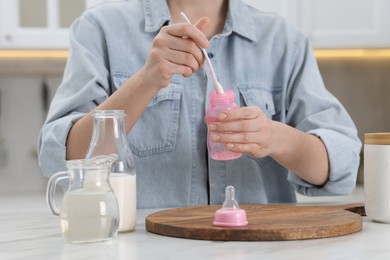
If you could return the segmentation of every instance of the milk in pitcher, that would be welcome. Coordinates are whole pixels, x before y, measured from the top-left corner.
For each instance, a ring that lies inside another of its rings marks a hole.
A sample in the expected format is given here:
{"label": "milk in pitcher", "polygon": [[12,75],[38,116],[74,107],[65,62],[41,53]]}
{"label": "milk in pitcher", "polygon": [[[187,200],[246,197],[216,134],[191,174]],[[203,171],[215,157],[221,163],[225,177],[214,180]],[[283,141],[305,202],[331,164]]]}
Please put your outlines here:
{"label": "milk in pitcher", "polygon": [[61,219],[61,228],[65,240],[69,242],[79,242],[90,241],[88,242],[107,240],[116,235],[119,218],[118,210],[115,204],[114,194],[111,192],[86,192],[82,190],[77,190],[66,193],[64,197],[62,210],[60,215]]}

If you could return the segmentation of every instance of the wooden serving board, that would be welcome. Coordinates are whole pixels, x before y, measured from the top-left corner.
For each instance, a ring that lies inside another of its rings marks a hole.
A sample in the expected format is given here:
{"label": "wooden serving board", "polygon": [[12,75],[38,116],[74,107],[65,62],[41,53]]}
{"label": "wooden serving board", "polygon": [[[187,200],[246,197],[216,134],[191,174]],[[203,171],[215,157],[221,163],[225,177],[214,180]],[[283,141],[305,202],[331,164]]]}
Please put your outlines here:
{"label": "wooden serving board", "polygon": [[146,217],[145,227],[148,231],[157,234],[182,238],[208,240],[231,241],[270,241],[311,239],[341,236],[357,232],[361,230],[363,225],[362,216],[365,216],[364,207],[363,203],[356,204],[329,206],[308,206],[245,204],[239,206],[246,211],[249,224],[245,227],[231,228],[213,226],[214,212],[222,206],[220,205],[200,206],[171,209],[153,213]]}

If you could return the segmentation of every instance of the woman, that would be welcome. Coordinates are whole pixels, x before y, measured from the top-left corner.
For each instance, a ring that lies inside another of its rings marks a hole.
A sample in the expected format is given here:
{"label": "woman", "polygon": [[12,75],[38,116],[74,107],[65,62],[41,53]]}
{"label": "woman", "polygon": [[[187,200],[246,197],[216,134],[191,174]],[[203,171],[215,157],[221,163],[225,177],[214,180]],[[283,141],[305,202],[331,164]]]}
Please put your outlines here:
{"label": "woman", "polygon": [[[221,203],[224,198],[224,190],[227,185],[235,185],[237,200],[242,203],[296,202],[294,190],[306,195],[337,195],[350,193],[354,189],[361,145],[354,124],[341,104],[325,89],[308,40],[297,28],[276,15],[261,12],[245,4],[240,0],[189,1],[183,0],[132,0],[127,2],[104,4],[87,11],[73,24],[70,33],[71,46],[63,81],[53,100],[48,117],[40,136],[40,163],[46,177],[64,168],[65,160],[84,158],[90,141],[93,123],[92,110],[123,109],[127,115],[126,124],[129,142],[135,157],[137,172],[137,195],[139,208],[166,207]],[[205,125],[204,118],[210,92],[214,87],[204,65],[204,58],[199,47],[207,49],[219,80],[224,88],[233,90],[240,108],[220,113],[218,122]],[[206,146],[207,129],[213,141],[224,143],[227,149],[245,154],[240,159],[229,161],[216,161],[209,158]],[[183,22],[179,14],[184,11],[195,26]]]}

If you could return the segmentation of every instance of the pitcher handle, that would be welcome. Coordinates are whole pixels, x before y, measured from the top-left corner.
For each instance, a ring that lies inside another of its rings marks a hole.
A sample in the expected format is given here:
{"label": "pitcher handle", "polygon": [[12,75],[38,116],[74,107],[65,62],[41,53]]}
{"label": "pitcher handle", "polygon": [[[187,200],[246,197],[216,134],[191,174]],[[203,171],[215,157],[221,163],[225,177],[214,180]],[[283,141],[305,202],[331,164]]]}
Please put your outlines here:
{"label": "pitcher handle", "polygon": [[48,182],[48,183],[46,191],[46,200],[49,207],[52,213],[53,214],[59,216],[60,214],[60,210],[55,201],[56,187],[59,181],[69,178],[67,172],[65,171],[61,171],[63,172],[58,172],[51,176]]}

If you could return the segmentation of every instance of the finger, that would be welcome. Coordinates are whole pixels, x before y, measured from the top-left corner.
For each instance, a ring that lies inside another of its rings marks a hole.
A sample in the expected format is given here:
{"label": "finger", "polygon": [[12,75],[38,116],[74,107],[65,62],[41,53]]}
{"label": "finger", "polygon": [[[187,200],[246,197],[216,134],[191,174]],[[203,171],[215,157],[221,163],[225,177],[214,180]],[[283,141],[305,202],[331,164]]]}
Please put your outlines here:
{"label": "finger", "polygon": [[210,24],[210,19],[207,17],[203,17],[201,18],[193,25],[197,28],[198,28],[204,35],[206,31]]}
{"label": "finger", "polygon": [[169,82],[174,74],[180,74],[186,77],[190,77],[193,73],[192,68],[188,66],[173,63],[161,57],[161,61],[157,62],[153,71],[154,71],[154,76],[152,77],[156,77],[160,74],[161,80]]}
{"label": "finger", "polygon": [[[194,25],[196,27],[202,32],[206,35],[206,31],[208,28],[210,24],[210,19],[207,17],[203,17],[197,21]],[[203,68],[205,63],[205,58],[203,54],[204,53],[201,53],[202,57],[201,67]]]}
{"label": "finger", "polygon": [[[176,63],[180,64],[184,64],[189,65],[193,68],[193,71],[197,70],[204,62],[204,56],[200,48],[196,42],[190,37],[192,36],[188,36],[182,37],[187,33],[175,34],[176,30],[177,24],[165,28],[161,30],[163,32],[157,36],[154,41],[154,45],[161,49],[168,48],[172,50],[188,53],[186,54],[182,54],[178,57],[182,60]],[[193,55],[198,64],[198,65],[191,65],[191,63],[192,58],[187,54],[189,54]],[[207,19],[203,19],[205,20],[200,20],[200,26],[205,26],[203,25],[207,23]],[[173,55],[171,60],[169,61],[176,62],[173,58],[176,58]],[[194,28],[191,30],[198,30],[192,25],[189,26]],[[189,24],[184,24],[187,25],[182,28],[187,28]]]}
{"label": "finger", "polygon": [[251,156],[259,158],[267,156],[270,154],[268,150],[258,144],[237,144],[229,143],[225,145],[225,148],[230,151],[238,153],[242,153],[251,155]]}
{"label": "finger", "polygon": [[222,132],[259,132],[261,129],[261,125],[259,120],[255,120],[251,119],[252,120],[243,120],[229,121],[215,122],[211,123],[208,125],[208,129],[211,133],[213,131]]}
{"label": "finger", "polygon": [[219,133],[210,133],[210,140],[214,142],[224,143],[243,144],[258,144],[262,142],[261,137],[261,135],[257,132],[232,133],[227,134],[225,133],[221,133],[217,132]]}
{"label": "finger", "polygon": [[162,54],[164,59],[168,61],[177,65],[182,65],[191,68],[191,71],[194,72],[198,70],[200,66],[200,65],[199,61],[195,58],[195,56],[190,53],[180,51],[172,50],[168,50]]}
{"label": "finger", "polygon": [[[170,69],[174,69],[175,74],[181,74],[186,77],[191,76],[193,72],[197,70],[202,62],[203,56],[198,46],[191,40],[187,40],[171,36],[167,36],[166,34],[162,34],[157,36],[154,40],[152,49],[150,53],[151,60],[158,61],[162,62],[163,66],[161,66],[158,70],[161,74],[165,74],[164,71]],[[179,67],[168,67],[164,69],[164,66],[168,66],[166,63],[167,62],[173,63],[173,65],[186,66],[189,68]],[[191,45],[193,50],[194,53],[190,53]],[[167,75],[171,75],[169,70]]]}
{"label": "finger", "polygon": [[254,106],[249,106],[251,107],[242,107],[238,109],[236,109],[226,110],[219,114],[218,117],[219,120],[230,121],[228,120],[248,119],[253,119],[264,116],[264,112],[258,107]]}
{"label": "finger", "polygon": [[191,67],[183,65],[172,63],[170,61],[169,66],[169,71],[171,71],[171,77],[175,74],[179,74],[185,76],[183,77],[188,77],[192,76],[193,72],[193,69]]}
{"label": "finger", "polygon": [[161,28],[162,33],[166,33],[172,36],[183,38],[190,38],[197,44],[202,48],[206,48],[209,46],[209,42],[207,38],[204,33],[194,26],[194,25],[186,23],[176,23],[178,24],[174,24],[167,26]]}
{"label": "finger", "polygon": [[[202,63],[203,64],[204,60],[204,56],[201,50],[195,42],[190,39],[179,38],[175,40],[170,42],[168,48],[173,51],[182,52],[179,57],[183,61],[179,63],[182,64],[191,64],[190,60],[191,61],[196,61],[197,63],[197,67],[200,67]],[[171,56],[174,57],[176,56]]]}

